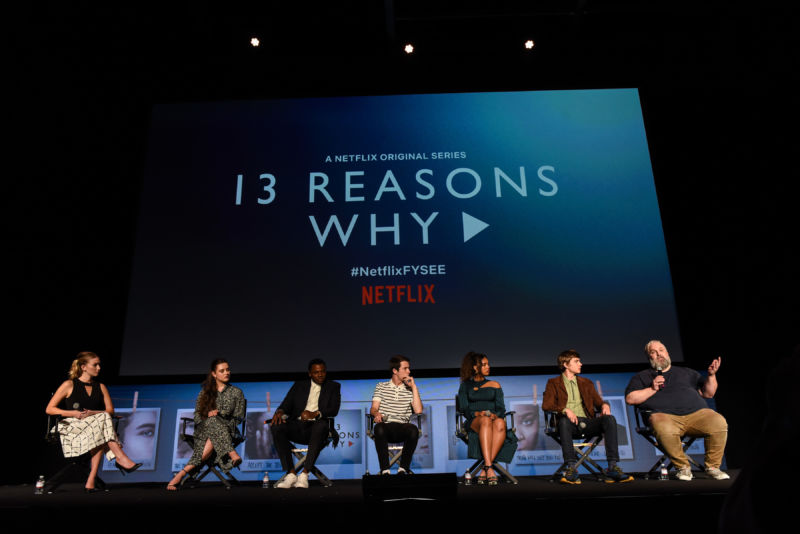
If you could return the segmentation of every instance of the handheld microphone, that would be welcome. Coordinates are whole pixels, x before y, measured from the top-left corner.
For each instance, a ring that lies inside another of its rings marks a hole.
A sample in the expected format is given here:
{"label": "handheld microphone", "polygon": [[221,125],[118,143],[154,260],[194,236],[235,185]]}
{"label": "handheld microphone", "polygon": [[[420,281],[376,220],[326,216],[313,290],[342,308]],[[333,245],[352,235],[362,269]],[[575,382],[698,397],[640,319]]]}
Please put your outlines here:
{"label": "handheld microphone", "polygon": [[[657,376],[663,376],[663,372],[661,366],[657,367]],[[661,389],[663,388],[665,384],[663,382],[661,385],[660,383],[659,389]]]}

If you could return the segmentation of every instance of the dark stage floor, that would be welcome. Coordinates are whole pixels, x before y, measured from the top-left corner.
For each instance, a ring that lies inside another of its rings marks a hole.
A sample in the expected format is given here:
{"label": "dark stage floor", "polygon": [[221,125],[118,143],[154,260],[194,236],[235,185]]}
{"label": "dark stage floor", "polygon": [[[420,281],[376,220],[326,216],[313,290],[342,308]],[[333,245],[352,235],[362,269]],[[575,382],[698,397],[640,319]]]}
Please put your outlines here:
{"label": "dark stage floor", "polygon": [[330,520],[347,522],[352,525],[354,520],[392,517],[396,513],[414,523],[457,524],[466,516],[509,514],[509,521],[533,527],[565,522],[580,525],[593,516],[612,518],[610,530],[623,531],[646,520],[649,532],[675,529],[677,521],[692,519],[693,528],[716,530],[717,518],[726,494],[738,473],[734,469],[731,481],[713,481],[700,474],[692,482],[645,480],[638,479],[627,484],[606,484],[586,478],[580,486],[569,486],[550,482],[548,477],[521,477],[518,485],[505,484],[495,487],[458,485],[455,501],[398,501],[386,504],[365,502],[361,480],[336,481],[330,489],[313,485],[307,490],[265,489],[250,483],[228,490],[217,484],[207,484],[169,494],[162,485],[134,484],[113,486],[109,492],[85,495],[80,484],[64,484],[53,495],[33,495],[33,485],[0,487],[0,511],[6,522],[31,525],[53,522],[63,525],[87,513],[92,517],[100,515],[116,516],[117,526],[152,528],[183,523],[189,518],[207,525],[242,521],[242,527],[277,517],[304,519],[308,514],[325,513]]}

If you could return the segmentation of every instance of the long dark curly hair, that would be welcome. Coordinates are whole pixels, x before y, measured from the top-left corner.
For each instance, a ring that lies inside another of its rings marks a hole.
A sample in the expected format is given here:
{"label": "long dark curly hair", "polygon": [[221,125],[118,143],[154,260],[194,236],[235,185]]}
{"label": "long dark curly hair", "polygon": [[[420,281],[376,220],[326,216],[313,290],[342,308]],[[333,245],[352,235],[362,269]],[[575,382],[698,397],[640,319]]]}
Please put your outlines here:
{"label": "long dark curly hair", "polygon": [[470,351],[465,356],[462,362],[460,373],[460,378],[462,382],[472,379],[475,374],[475,366],[480,368],[483,358],[486,358],[486,355],[478,352]]}
{"label": "long dark curly hair", "polygon": [[198,400],[198,411],[202,417],[206,418],[208,413],[216,408],[216,402],[218,395],[218,391],[216,385],[216,381],[212,373],[216,371],[217,366],[224,363],[228,363],[226,359],[222,358],[218,358],[211,362],[210,369],[206,377],[201,386],[201,391]]}

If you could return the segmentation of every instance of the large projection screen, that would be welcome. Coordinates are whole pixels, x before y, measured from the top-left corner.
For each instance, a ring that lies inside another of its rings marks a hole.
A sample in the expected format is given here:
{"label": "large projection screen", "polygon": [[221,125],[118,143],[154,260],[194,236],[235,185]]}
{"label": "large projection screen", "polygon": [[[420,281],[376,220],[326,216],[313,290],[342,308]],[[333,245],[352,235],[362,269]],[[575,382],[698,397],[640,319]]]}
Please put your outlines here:
{"label": "large projection screen", "polygon": [[381,370],[390,354],[402,353],[411,358],[414,368],[454,368],[468,349],[487,353],[495,367],[552,365],[559,351],[575,347],[590,363],[644,362],[643,345],[654,336],[665,341],[675,360],[682,360],[674,297],[639,97],[636,89],[400,95],[158,105],[153,109],[121,364],[122,375],[185,374],[203,372],[212,357],[227,356],[237,373],[276,373],[303,370],[309,358],[324,357],[332,370]]}

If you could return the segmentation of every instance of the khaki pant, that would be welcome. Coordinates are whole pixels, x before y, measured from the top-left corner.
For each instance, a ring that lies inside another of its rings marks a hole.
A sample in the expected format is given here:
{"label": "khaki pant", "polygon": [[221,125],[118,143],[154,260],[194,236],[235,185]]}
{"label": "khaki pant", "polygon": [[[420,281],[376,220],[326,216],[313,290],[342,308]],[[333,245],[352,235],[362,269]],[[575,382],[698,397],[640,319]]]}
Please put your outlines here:
{"label": "khaki pant", "polygon": [[650,422],[657,440],[673,463],[678,469],[687,468],[690,464],[681,444],[683,436],[703,437],[705,441],[705,468],[720,468],[727,439],[728,426],[724,417],[710,409],[702,409],[687,415],[675,415],[663,413],[653,413],[650,418]]}

